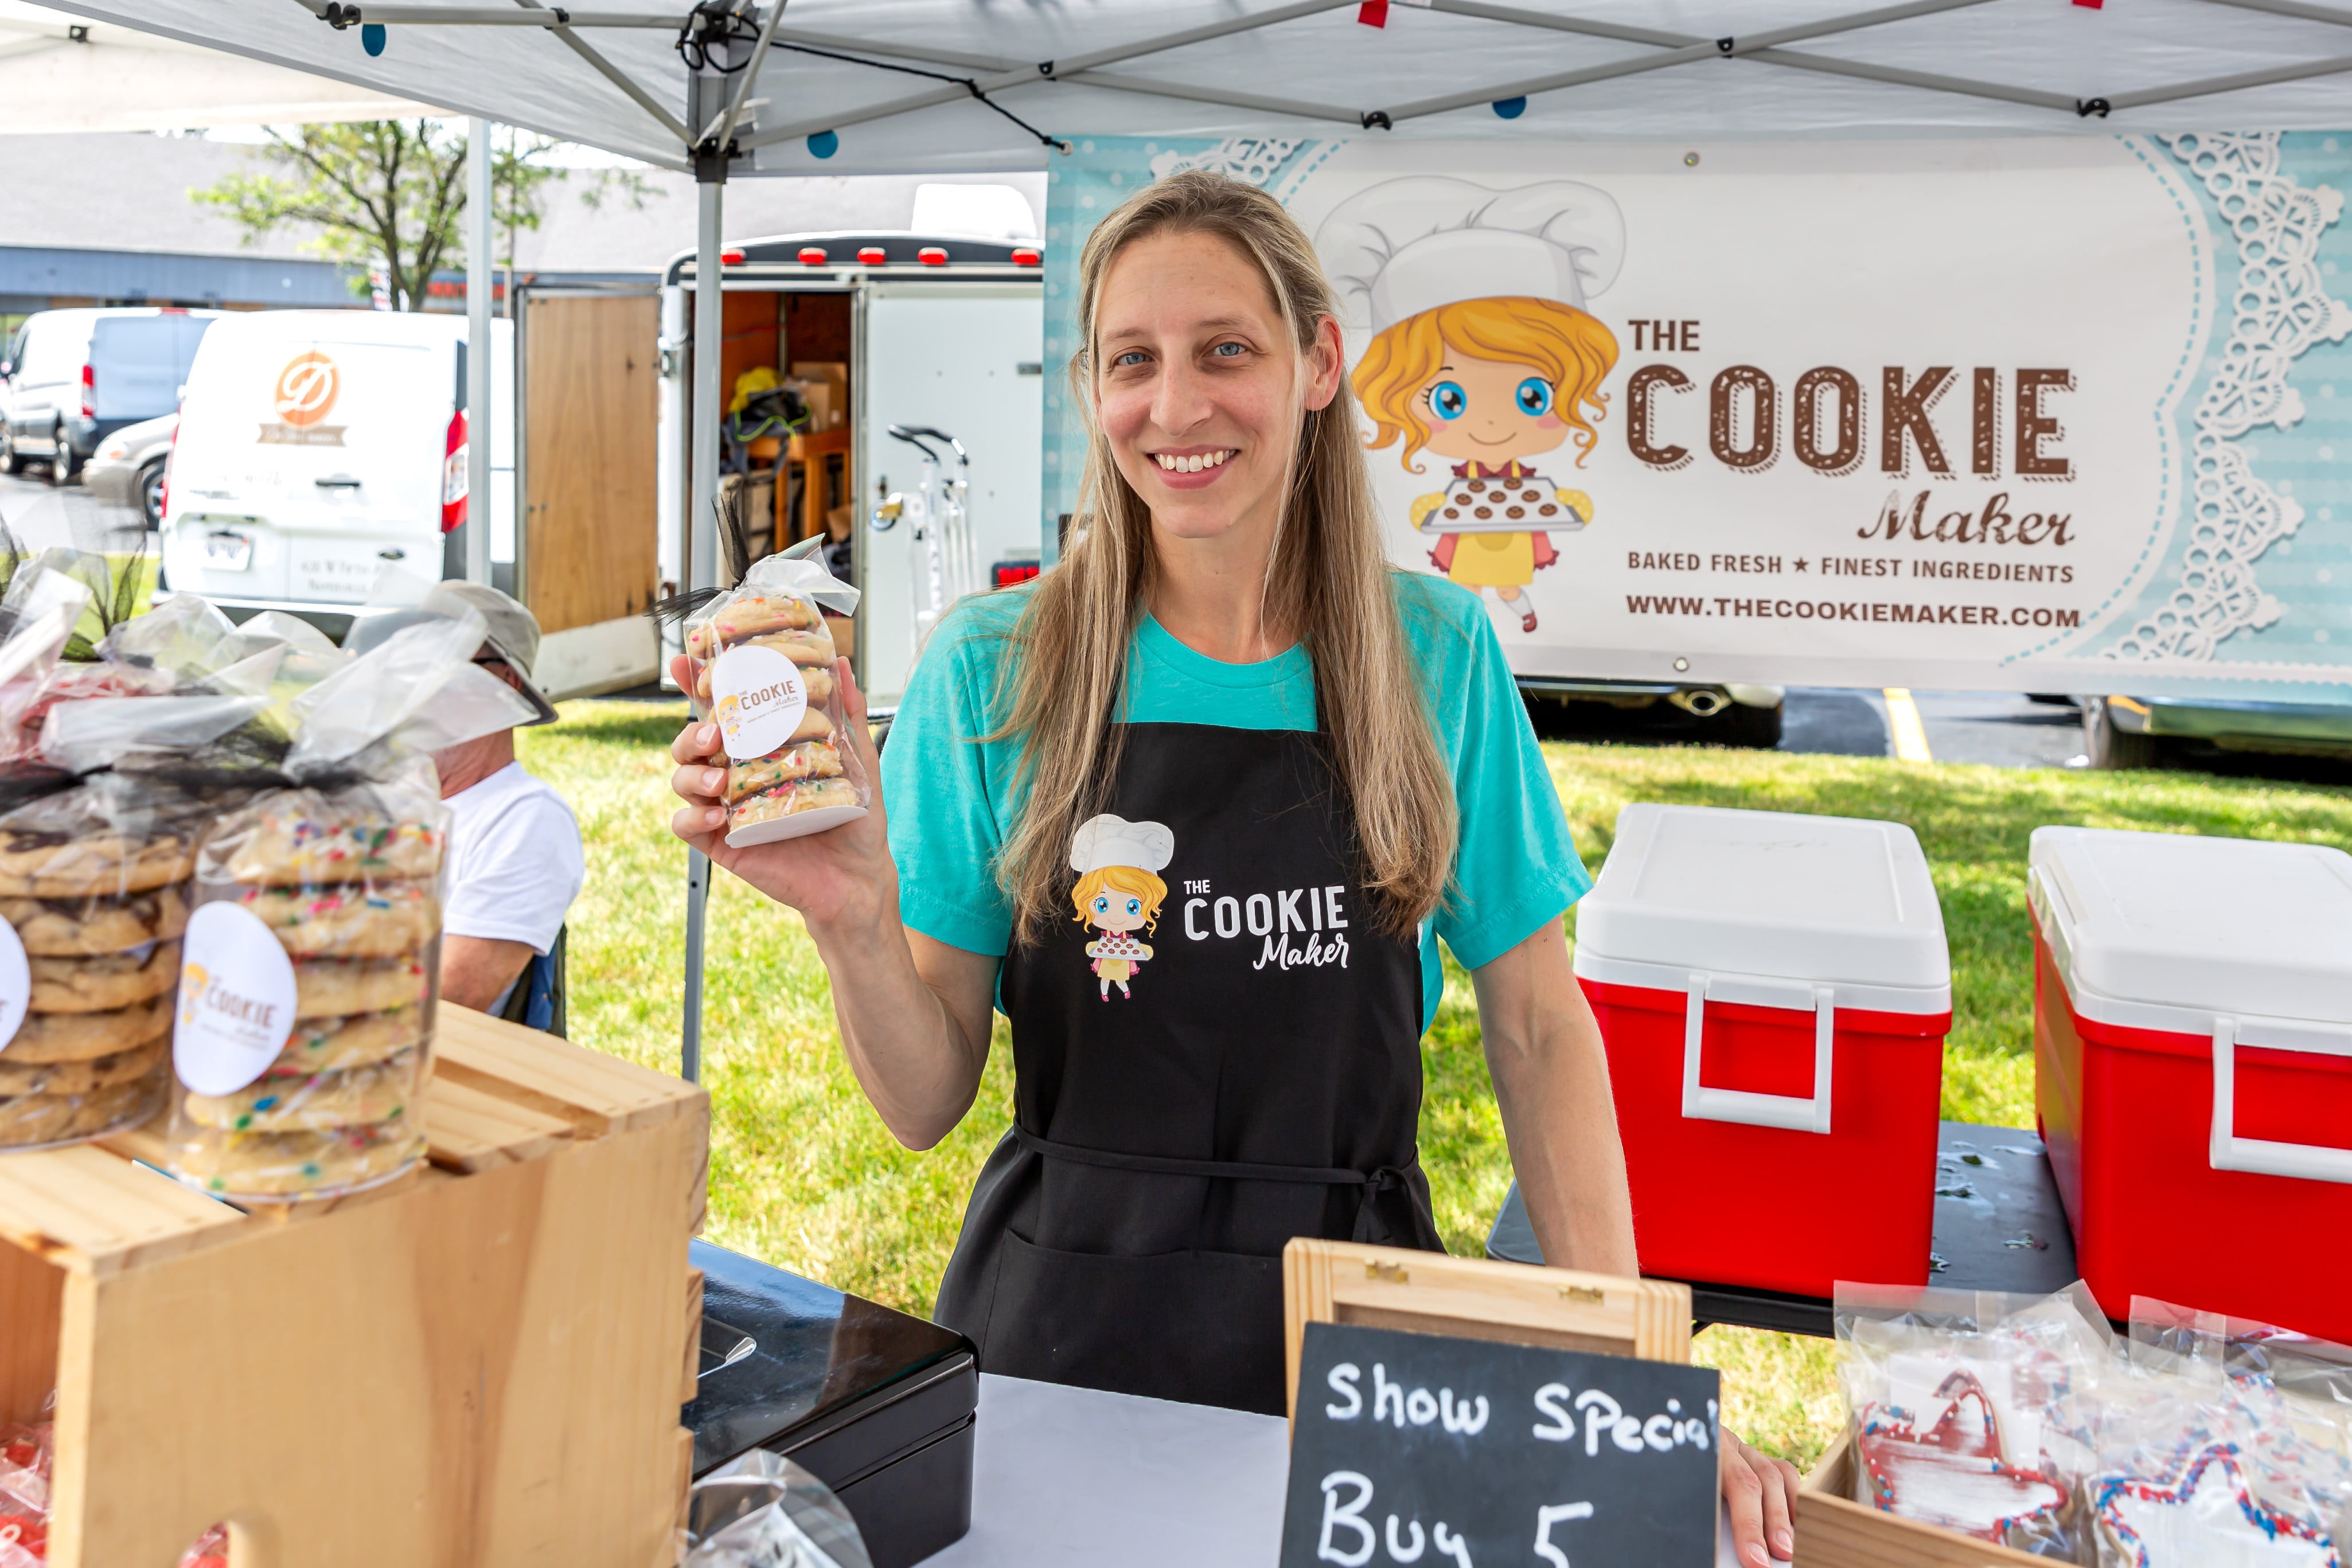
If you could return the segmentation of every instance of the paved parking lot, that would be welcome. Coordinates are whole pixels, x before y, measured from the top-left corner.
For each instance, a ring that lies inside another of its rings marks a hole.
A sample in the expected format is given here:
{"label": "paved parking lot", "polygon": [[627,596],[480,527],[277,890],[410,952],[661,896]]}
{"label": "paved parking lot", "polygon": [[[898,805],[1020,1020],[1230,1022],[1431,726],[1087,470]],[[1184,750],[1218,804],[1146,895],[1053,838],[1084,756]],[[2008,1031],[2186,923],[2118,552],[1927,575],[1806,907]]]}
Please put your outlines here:
{"label": "paved parking lot", "polygon": [[47,484],[46,465],[33,460],[21,475],[0,475],[0,519],[23,544],[33,551],[59,545],[96,551],[128,549],[144,532],[143,521],[134,508],[100,503],[78,481],[61,489]]}

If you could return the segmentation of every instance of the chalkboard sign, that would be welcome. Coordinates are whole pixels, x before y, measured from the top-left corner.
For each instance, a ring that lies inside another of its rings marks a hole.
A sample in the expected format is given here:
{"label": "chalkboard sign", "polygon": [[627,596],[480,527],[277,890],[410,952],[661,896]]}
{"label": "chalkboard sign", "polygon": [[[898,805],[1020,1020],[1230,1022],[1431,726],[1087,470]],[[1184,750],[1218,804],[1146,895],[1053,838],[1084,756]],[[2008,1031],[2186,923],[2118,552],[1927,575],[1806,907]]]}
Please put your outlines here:
{"label": "chalkboard sign", "polygon": [[1305,1327],[1281,1559],[1282,1568],[1367,1568],[1420,1563],[1427,1568],[1708,1568],[1715,1563],[1718,1374],[1709,1369],[1550,1349],[1314,1322]]}

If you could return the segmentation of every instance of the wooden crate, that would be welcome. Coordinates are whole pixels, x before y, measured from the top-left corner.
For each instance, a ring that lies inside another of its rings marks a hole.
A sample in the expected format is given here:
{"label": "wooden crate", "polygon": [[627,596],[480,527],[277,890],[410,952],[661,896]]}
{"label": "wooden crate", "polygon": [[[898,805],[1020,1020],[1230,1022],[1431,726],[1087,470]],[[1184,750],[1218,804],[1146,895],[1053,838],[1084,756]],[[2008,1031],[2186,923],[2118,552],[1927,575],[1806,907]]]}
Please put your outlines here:
{"label": "wooden crate", "polygon": [[424,1103],[432,1163],[399,1182],[334,1203],[243,1213],[131,1163],[155,1152],[151,1132],[0,1163],[0,1419],[34,1419],[54,1386],[58,1443],[48,1563],[55,1568],[171,1568],[186,1544],[218,1520],[231,1524],[233,1568],[646,1568],[673,1562],[692,1450],[678,1408],[690,1394],[699,1303],[686,1249],[703,1215],[709,1100],[699,1088],[445,1004],[435,1077]]}
{"label": "wooden crate", "polygon": [[1394,1247],[1299,1237],[1285,1247],[1287,1403],[1294,1416],[1304,1329],[1307,1322],[1349,1323],[1688,1363],[1691,1345],[1691,1297],[1688,1286],[1668,1281],[1634,1279]]}
{"label": "wooden crate", "polygon": [[1854,1455],[1850,1434],[1832,1447],[1803,1481],[1797,1501],[1794,1568],[2048,1568],[2049,1561],[1890,1514],[1853,1500]]}

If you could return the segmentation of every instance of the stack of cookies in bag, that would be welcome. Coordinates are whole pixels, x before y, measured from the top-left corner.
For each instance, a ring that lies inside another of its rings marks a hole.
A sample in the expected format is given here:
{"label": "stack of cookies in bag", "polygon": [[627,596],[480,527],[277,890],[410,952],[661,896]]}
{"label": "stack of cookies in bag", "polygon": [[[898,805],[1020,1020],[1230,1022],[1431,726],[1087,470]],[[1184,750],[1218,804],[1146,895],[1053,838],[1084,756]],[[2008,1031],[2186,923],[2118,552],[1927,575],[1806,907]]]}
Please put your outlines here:
{"label": "stack of cookies in bag", "polygon": [[179,1053],[181,1084],[168,1143],[173,1173],[220,1195],[278,1199],[329,1195],[392,1176],[424,1153],[420,1098],[428,1076],[441,925],[438,889],[447,820],[425,776],[273,791],[217,822],[198,856]]}
{"label": "stack of cookies in bag", "polygon": [[194,825],[186,815],[160,808],[129,780],[102,774],[0,814],[0,1149],[25,1149],[81,1140],[139,1125],[161,1109],[171,1070],[167,1047],[193,858]]}
{"label": "stack of cookies in bag", "polygon": [[845,708],[835,675],[836,653],[819,600],[846,595],[854,606],[855,591],[835,582],[813,561],[771,557],[755,563],[740,587],[715,600],[687,626],[685,638],[695,697],[703,712],[719,724],[729,763],[726,793],[730,845],[739,846],[799,836],[865,815],[871,791],[842,731]]}

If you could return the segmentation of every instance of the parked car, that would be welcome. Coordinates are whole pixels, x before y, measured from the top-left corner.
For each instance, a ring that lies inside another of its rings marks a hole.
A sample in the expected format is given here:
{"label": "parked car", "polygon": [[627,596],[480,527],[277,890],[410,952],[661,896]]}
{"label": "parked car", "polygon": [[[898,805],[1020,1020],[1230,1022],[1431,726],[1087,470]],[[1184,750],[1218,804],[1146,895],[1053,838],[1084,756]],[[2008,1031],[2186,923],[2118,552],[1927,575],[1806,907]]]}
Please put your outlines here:
{"label": "parked car", "polygon": [[2352,758],[2352,706],[2289,703],[2256,700],[2183,700],[2108,694],[2080,697],[2088,765],[2104,769],[2157,768],[2183,750],[2201,749]]}
{"label": "parked car", "polygon": [[163,519],[166,470],[179,416],[176,412],[123,427],[104,439],[83,468],[84,482],[94,497],[110,503],[140,508],[149,530],[156,528]]}
{"label": "parked car", "polygon": [[[305,310],[234,315],[207,333],[187,379],[161,531],[163,571],[171,589],[198,592],[226,608],[308,610],[362,604],[385,562],[430,579],[445,576],[445,536],[467,517],[466,321],[462,316]],[[513,526],[512,323],[494,321],[493,536]]]}
{"label": "parked car", "polygon": [[46,460],[52,484],[68,484],[80,465],[116,430],[174,411],[199,344],[220,312],[160,308],[128,308],[50,310],[28,316],[0,355],[0,472],[18,474],[29,460]]}

